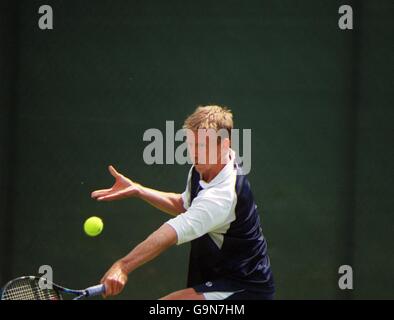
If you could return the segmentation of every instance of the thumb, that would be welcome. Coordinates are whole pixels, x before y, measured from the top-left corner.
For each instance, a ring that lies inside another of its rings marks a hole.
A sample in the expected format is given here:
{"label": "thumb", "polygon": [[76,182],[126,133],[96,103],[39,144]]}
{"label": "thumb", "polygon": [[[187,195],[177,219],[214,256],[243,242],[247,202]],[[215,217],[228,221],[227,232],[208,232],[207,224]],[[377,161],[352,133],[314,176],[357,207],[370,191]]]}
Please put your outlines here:
{"label": "thumb", "polygon": [[108,168],[109,171],[112,176],[116,178],[119,176],[120,176],[120,175],[112,165],[111,164]]}
{"label": "thumb", "polygon": [[121,197],[127,196],[128,190],[123,190],[110,194],[101,196],[96,199],[99,201],[105,201],[118,200],[123,198]]}

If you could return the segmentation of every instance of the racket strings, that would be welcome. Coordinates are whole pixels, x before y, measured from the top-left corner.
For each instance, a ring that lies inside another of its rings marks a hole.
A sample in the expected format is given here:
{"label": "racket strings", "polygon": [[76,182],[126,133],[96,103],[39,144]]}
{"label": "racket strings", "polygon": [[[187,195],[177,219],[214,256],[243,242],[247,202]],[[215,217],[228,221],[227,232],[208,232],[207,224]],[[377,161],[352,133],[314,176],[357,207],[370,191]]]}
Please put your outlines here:
{"label": "racket strings", "polygon": [[38,281],[35,279],[18,279],[7,286],[4,291],[2,297],[3,300],[58,300],[62,298],[59,295],[55,290],[47,288],[41,288]]}

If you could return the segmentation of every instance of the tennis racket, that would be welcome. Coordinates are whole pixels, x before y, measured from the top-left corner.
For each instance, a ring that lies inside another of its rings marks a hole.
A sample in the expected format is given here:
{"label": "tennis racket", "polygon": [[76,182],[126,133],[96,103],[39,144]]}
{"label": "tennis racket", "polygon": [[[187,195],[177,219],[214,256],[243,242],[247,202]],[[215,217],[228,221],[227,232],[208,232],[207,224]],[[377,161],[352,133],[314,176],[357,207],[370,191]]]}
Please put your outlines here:
{"label": "tennis racket", "polygon": [[[105,287],[103,284],[92,286],[82,290],[74,290],[66,288],[50,282],[47,279],[33,276],[23,276],[10,281],[6,284],[2,291],[1,300],[64,300],[62,294],[64,293],[69,294],[74,296],[72,300],[78,300],[86,297],[99,295],[105,293]],[[45,287],[40,282],[41,278],[41,282],[45,281]]]}

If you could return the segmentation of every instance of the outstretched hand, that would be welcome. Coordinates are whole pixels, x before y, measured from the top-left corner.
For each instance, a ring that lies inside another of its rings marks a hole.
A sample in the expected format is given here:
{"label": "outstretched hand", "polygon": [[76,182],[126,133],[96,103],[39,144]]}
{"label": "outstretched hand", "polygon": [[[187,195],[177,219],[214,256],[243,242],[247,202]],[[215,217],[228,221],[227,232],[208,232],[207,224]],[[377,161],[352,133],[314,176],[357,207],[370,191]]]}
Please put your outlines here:
{"label": "outstretched hand", "polygon": [[139,190],[138,188],[139,186],[138,184],[132,181],[123,175],[117,172],[115,168],[111,164],[108,168],[111,175],[115,178],[115,182],[111,188],[107,189],[103,189],[92,192],[91,197],[99,201],[107,201],[118,200],[134,196],[136,196]]}

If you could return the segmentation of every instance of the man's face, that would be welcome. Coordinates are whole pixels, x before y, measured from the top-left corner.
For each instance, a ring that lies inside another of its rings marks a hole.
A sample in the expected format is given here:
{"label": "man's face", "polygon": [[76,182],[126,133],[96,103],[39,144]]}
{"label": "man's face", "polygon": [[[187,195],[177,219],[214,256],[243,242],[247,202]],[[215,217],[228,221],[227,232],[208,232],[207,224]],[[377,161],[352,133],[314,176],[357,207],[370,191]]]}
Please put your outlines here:
{"label": "man's face", "polygon": [[227,144],[220,143],[216,134],[213,130],[208,130],[200,129],[197,131],[187,130],[187,142],[189,155],[197,171],[202,174],[208,171],[212,168],[222,163],[223,155],[228,151],[229,146],[226,147]]}

